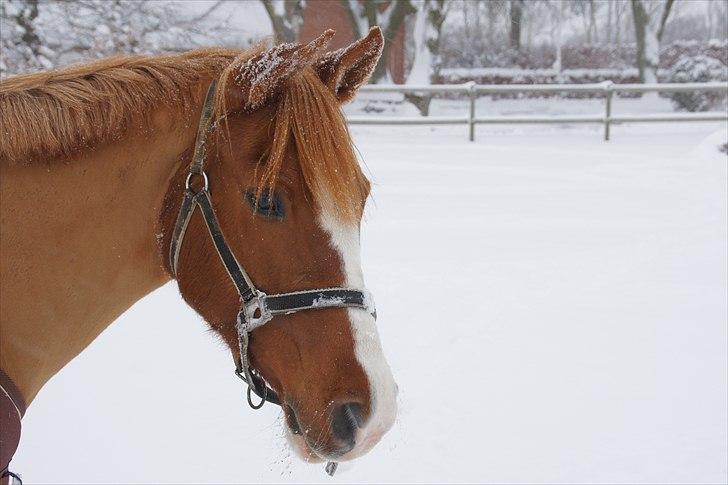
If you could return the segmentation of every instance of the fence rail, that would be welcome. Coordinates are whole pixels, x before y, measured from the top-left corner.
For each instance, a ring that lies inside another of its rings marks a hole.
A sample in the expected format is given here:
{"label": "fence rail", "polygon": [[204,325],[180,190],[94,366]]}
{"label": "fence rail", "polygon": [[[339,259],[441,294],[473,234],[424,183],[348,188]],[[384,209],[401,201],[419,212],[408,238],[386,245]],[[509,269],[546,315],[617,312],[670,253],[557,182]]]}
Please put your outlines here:
{"label": "fence rail", "polygon": [[[728,121],[728,112],[672,113],[661,113],[630,115],[612,115],[612,100],[614,93],[721,91],[728,93],[728,82],[695,83],[633,84],[616,84],[610,81],[600,83],[588,84],[525,84],[503,85],[479,85],[472,82],[455,85],[448,84],[419,86],[409,85],[371,85],[363,86],[360,91],[373,93],[432,94],[460,93],[468,96],[468,115],[459,117],[428,116],[412,117],[352,116],[348,118],[350,124],[369,125],[468,125],[470,142],[475,139],[475,126],[479,124],[525,124],[558,123],[591,123],[604,125],[604,141],[610,140],[610,126],[615,123],[640,122]],[[589,92],[604,93],[604,114],[542,116],[538,115],[516,116],[476,116],[475,105],[477,98],[483,95],[514,92],[535,93],[578,92]]]}

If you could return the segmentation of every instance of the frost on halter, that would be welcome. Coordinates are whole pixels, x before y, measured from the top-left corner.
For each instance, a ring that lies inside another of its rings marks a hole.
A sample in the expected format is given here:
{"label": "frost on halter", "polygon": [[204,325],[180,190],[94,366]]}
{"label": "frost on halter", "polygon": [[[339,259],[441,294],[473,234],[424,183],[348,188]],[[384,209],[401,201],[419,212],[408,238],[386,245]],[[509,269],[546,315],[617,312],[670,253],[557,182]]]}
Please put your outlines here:
{"label": "frost on halter", "polygon": [[342,306],[345,302],[344,298],[338,297],[331,297],[321,296],[313,301],[312,306],[314,308],[326,307],[337,306]]}

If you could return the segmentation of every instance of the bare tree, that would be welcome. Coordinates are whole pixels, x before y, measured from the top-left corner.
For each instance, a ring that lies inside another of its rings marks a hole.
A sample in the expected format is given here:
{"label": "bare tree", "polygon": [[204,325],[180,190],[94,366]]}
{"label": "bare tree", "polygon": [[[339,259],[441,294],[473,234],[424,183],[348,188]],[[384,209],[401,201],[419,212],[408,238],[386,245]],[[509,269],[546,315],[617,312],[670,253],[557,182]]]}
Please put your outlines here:
{"label": "bare tree", "polygon": [[[496,24],[494,20],[501,16],[503,11],[505,10],[505,6],[502,1],[494,0],[491,1],[479,2],[475,5],[479,5],[485,2],[486,8],[486,12],[484,13],[487,17],[488,21],[488,28],[487,39],[489,44],[492,45],[496,42]],[[480,15],[480,12],[476,10],[475,15]]]}
{"label": "bare tree", "polygon": [[605,43],[610,43],[612,39],[613,21],[613,11],[614,3],[612,0],[608,0],[607,7],[607,18],[605,34]]}
{"label": "bare tree", "polygon": [[[407,84],[430,84],[438,78],[442,62],[440,55],[440,43],[442,27],[446,17],[449,0],[421,0],[414,3],[415,8],[417,8],[414,30],[415,59],[407,79]],[[423,116],[428,116],[432,94],[412,94],[404,95],[406,99],[415,105]]]}
{"label": "bare tree", "polygon": [[596,16],[597,18],[597,5],[594,0],[589,0],[589,25],[590,37],[592,40],[592,42],[598,43],[599,41],[597,25]]}
{"label": "bare tree", "polygon": [[675,0],[653,1],[648,4],[643,0],[631,0],[637,50],[637,61],[640,80],[644,83],[658,83],[657,72],[659,61],[659,49],[665,26]]}
{"label": "bare tree", "polygon": [[627,20],[625,14],[628,10],[628,3],[624,0],[615,0],[614,7],[615,20],[614,23],[615,25],[614,42],[615,45],[620,45],[622,40],[621,36],[623,23],[626,24]]}
{"label": "bare tree", "polygon": [[[361,38],[370,28],[378,24],[382,29],[385,40],[383,52],[379,62],[371,78],[371,82],[375,83],[385,81],[388,76],[387,68],[389,56],[391,51],[391,41],[397,34],[407,16],[417,12],[409,0],[389,0],[386,4],[380,1],[372,0],[340,0],[350,21],[355,38]],[[382,10],[381,5],[385,5]]]}
{"label": "bare tree", "polygon": [[706,33],[708,39],[718,38],[722,37],[725,38],[728,28],[728,24],[725,19],[728,17],[728,6],[724,0],[711,0],[706,5],[706,11],[705,15],[706,25]]}
{"label": "bare tree", "polygon": [[563,27],[562,29],[564,18],[564,2],[558,1],[549,3],[549,8],[551,16],[551,24],[550,37],[555,50],[555,59],[553,67],[557,72],[561,72],[562,68]]}
{"label": "bare tree", "polygon": [[570,5],[572,11],[581,21],[584,36],[584,40],[587,44],[591,44],[593,40],[593,32],[594,28],[593,23],[594,22],[593,15],[593,0],[586,1],[584,0],[573,0]]}
{"label": "bare tree", "polygon": [[305,0],[260,0],[262,3],[270,19],[275,36],[276,42],[296,42],[299,37],[300,30],[303,24],[303,13],[305,6]]}
{"label": "bare tree", "polygon": [[509,19],[509,44],[512,49],[519,52],[521,48],[521,37],[522,23],[524,0],[510,0]]}

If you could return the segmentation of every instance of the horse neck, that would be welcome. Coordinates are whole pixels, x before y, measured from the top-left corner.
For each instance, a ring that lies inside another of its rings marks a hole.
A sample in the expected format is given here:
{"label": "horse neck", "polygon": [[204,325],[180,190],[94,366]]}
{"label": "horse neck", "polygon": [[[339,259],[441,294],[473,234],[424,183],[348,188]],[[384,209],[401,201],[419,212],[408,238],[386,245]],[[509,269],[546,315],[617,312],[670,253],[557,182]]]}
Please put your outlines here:
{"label": "horse neck", "polygon": [[56,161],[46,164],[2,166],[0,175],[2,228],[0,255],[2,261],[0,303],[0,367],[13,379],[28,403],[48,380],[87,346],[122,313],[139,299],[169,280],[157,244],[157,223],[165,192],[180,163],[180,154],[194,143],[194,123],[172,123],[180,114],[161,111],[155,114],[152,135],[130,135],[122,140],[83,154],[68,162]]}

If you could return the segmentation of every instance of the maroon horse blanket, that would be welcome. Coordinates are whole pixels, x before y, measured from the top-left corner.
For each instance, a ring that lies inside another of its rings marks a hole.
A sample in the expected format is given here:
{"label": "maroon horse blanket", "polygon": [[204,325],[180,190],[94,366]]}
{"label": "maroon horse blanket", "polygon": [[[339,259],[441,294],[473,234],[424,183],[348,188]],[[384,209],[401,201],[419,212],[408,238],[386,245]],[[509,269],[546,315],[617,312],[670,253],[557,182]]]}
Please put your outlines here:
{"label": "maroon horse blanket", "polygon": [[21,420],[26,410],[26,406],[23,397],[11,379],[0,369],[0,484],[4,484],[9,482],[10,474],[8,468],[11,460],[19,444],[21,428]]}

